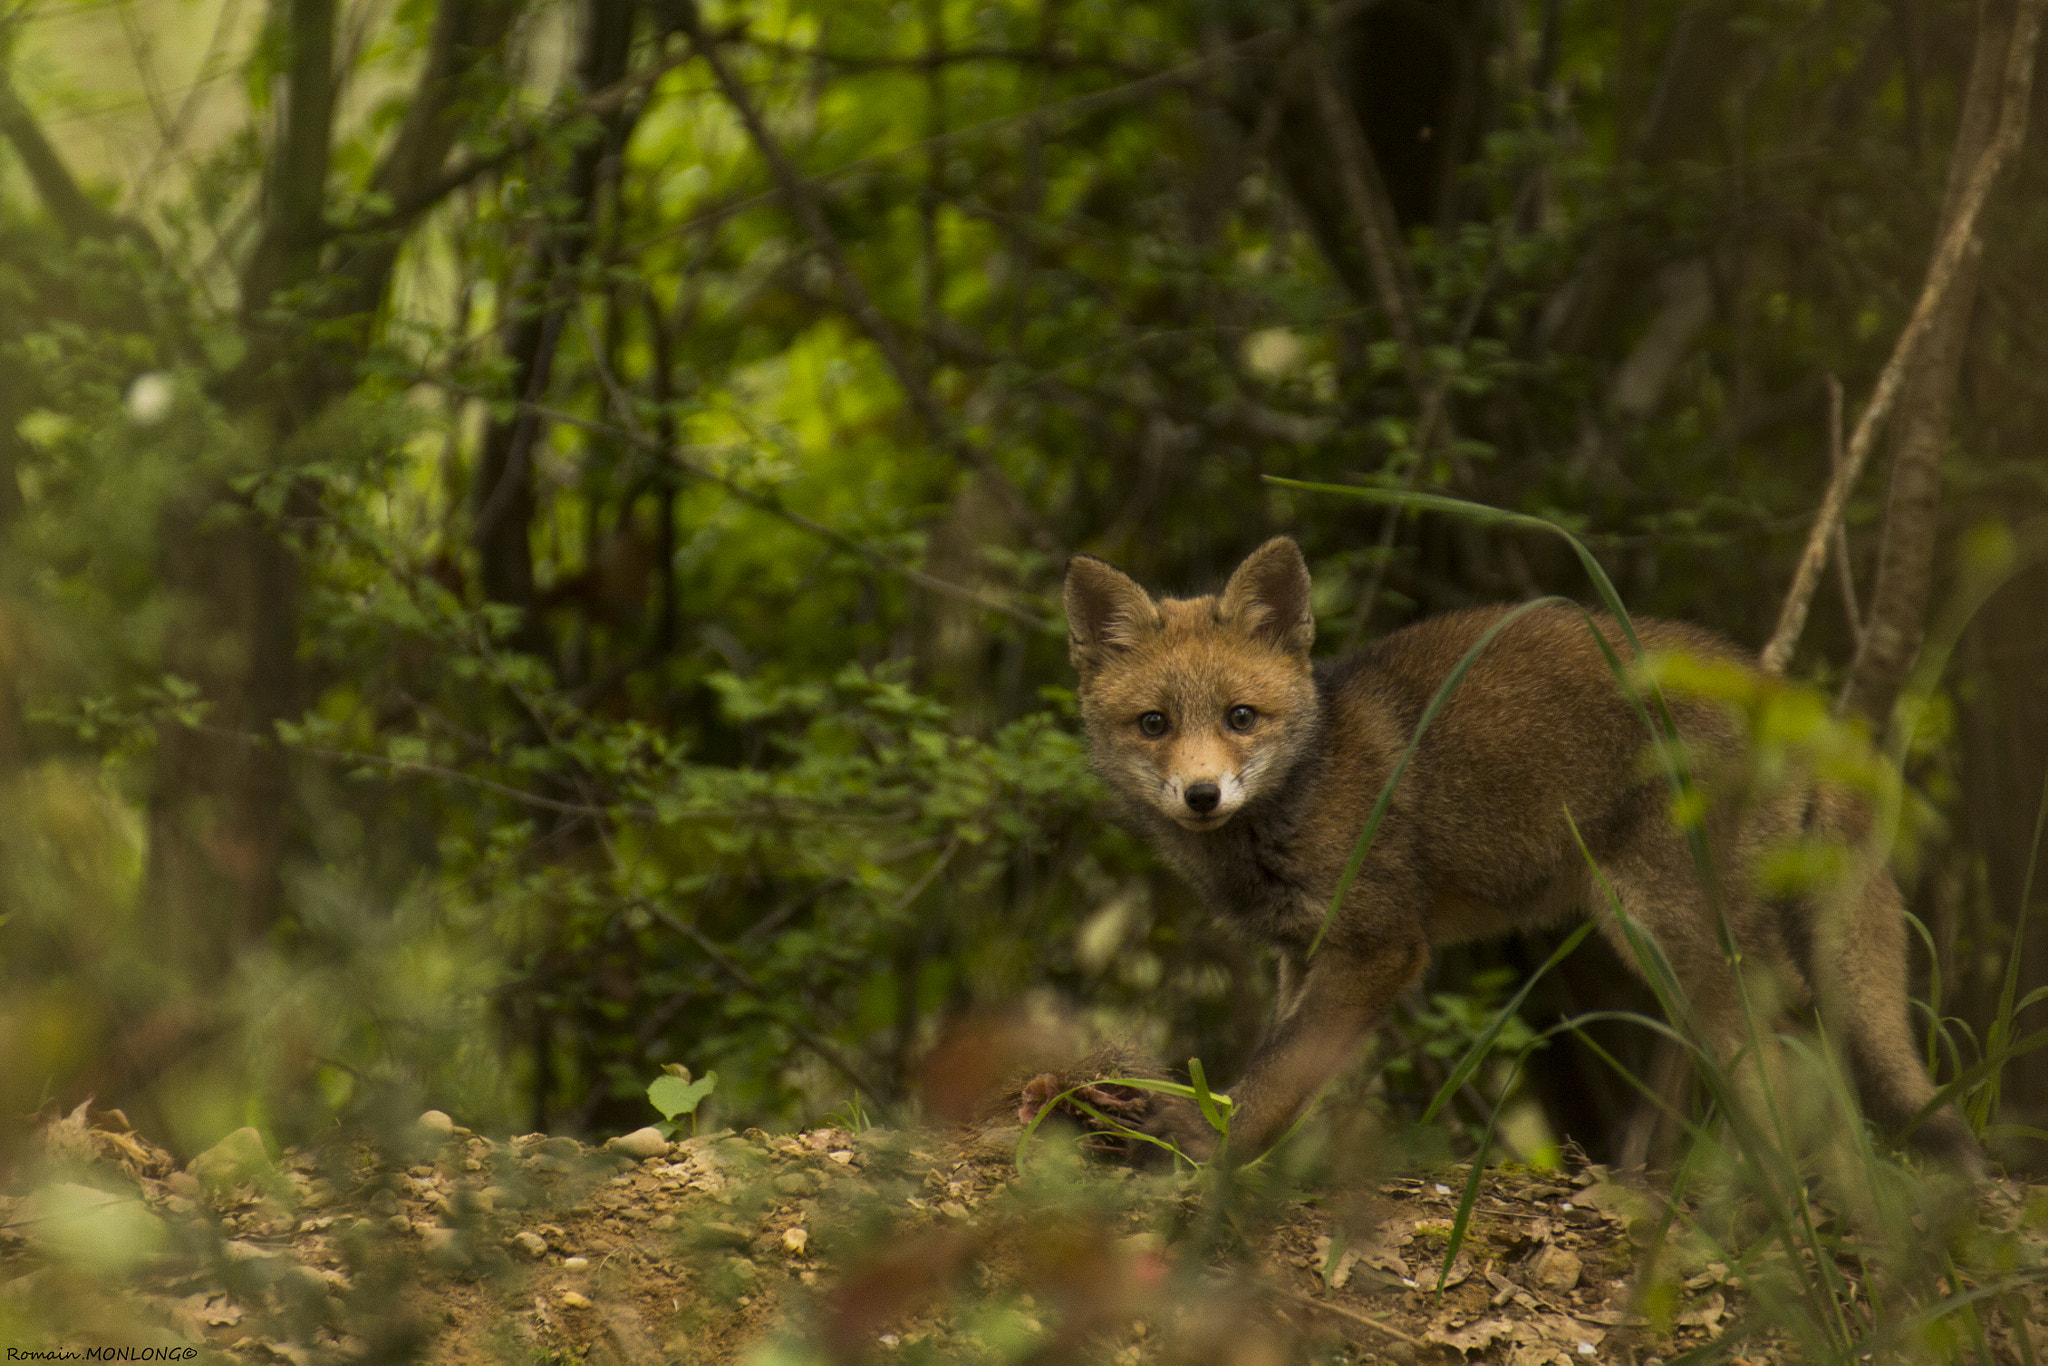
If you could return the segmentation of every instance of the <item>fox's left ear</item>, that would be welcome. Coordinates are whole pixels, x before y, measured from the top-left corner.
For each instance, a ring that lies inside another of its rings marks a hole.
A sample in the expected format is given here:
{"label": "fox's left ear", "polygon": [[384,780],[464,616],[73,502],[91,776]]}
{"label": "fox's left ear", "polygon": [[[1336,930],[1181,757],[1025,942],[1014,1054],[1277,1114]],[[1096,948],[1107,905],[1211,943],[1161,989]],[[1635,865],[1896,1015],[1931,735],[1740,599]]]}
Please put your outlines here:
{"label": "fox's left ear", "polygon": [[1231,576],[1220,599],[1223,618],[1257,639],[1305,657],[1313,645],[1316,627],[1311,606],[1311,578],[1299,547],[1290,537],[1272,538],[1246,558]]}
{"label": "fox's left ear", "polygon": [[1069,562],[1063,593],[1069,629],[1070,662],[1085,679],[1112,657],[1132,648],[1161,625],[1159,611],[1141,585],[1105,562],[1089,555],[1075,555]]}

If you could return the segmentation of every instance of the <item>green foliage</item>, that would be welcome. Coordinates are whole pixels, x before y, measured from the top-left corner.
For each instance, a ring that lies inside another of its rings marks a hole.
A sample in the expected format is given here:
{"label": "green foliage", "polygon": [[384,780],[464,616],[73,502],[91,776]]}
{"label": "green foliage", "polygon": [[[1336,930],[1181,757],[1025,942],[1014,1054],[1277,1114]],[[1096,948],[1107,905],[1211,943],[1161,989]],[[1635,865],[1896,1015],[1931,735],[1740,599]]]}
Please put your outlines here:
{"label": "green foliage", "polygon": [[[1066,552],[1100,553],[1162,588],[1199,591],[1274,530],[1304,542],[1326,654],[1429,610],[1566,590],[1760,639],[1824,476],[1822,375],[1862,395],[1911,305],[1975,11],[1947,0],[1907,26],[1876,5],[1681,15],[1518,4],[1446,17],[1464,56],[1433,65],[1415,33],[1331,44],[1392,195],[1404,325],[1362,256],[1322,130],[1280,57],[1294,21],[1269,7],[933,2],[913,16],[879,0],[705,6],[720,52],[821,211],[826,239],[786,200],[741,112],[655,8],[637,9],[617,101],[578,88],[584,7],[529,6],[450,97],[447,189],[405,218],[385,158],[419,102],[441,4],[407,4],[352,43],[307,271],[267,298],[249,297],[273,243],[288,33],[223,28],[205,114],[139,162],[92,150],[73,116],[94,82],[29,15],[10,78],[104,212],[130,215],[133,232],[80,232],[15,171],[1,185],[0,598],[7,903],[0,1011],[43,1043],[0,1075],[17,1112],[83,1079],[128,1027],[222,982],[215,1047],[174,1083],[193,1144],[255,1118],[301,1132],[444,1104],[468,1125],[602,1130],[643,1114],[644,1080],[676,1056],[718,1070],[720,1118],[763,1124],[914,1109],[918,1062],[950,1021],[1018,1002],[1235,1073],[1257,1032],[1267,971],[1110,819],[1077,739],[1057,607]],[[2014,1123],[1998,1066],[2026,1037],[2029,872],[1968,813],[1998,811],[2035,667],[1959,615],[1884,749],[1810,689],[1652,659],[1639,673],[1646,736],[1662,689],[1715,698],[1745,719],[1754,771],[1693,776],[1682,746],[1660,749],[1682,819],[1730,789],[1818,775],[1896,805],[1887,846],[1917,872],[1934,973],[1928,1036],[1980,1124]],[[2046,225],[2030,179],[1986,220],[1987,273],[1949,471],[1960,584],[1989,585],[2024,568],[2048,395],[2031,355]],[[1501,950],[1475,950],[1401,1013],[1389,1108],[1483,1130],[1551,1011],[1555,941],[1539,983],[1508,998]],[[234,963],[192,967],[170,925],[181,850],[220,876],[188,900],[242,936]],[[1438,66],[1470,83],[1437,92],[1463,123],[1405,128],[1375,93]],[[1826,886],[1844,851],[1794,844],[1767,865],[1782,890]],[[1855,652],[1851,625],[1823,605],[1802,668],[1827,682]],[[1852,573],[1869,581],[1877,499],[1851,504]],[[1575,1035],[1554,1035],[1555,1077],[1605,1066]],[[346,280],[388,247],[391,280],[351,302]],[[489,462],[529,437],[505,499]],[[1194,1068],[1188,1095],[1208,1113],[1221,1099]]]}
{"label": "green foliage", "polygon": [[713,1071],[693,1080],[686,1069],[677,1064],[669,1064],[669,1071],[648,1084],[647,1099],[664,1118],[664,1131],[672,1135],[677,1129],[675,1122],[679,1115],[689,1115],[694,1130],[698,1105],[716,1089],[718,1075]]}

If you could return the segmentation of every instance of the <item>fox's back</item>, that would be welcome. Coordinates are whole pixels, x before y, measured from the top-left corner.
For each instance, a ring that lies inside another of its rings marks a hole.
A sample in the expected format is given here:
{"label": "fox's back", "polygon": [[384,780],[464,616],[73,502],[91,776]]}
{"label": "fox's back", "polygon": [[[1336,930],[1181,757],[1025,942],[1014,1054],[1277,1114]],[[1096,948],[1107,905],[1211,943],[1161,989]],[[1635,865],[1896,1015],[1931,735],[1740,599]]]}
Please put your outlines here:
{"label": "fox's back", "polygon": [[[1403,779],[1386,832],[1436,895],[1520,917],[1556,888],[1561,874],[1580,862],[1573,825],[1596,856],[1637,834],[1645,821],[1664,820],[1666,786],[1644,755],[1651,736],[1618,682],[1579,609],[1562,606],[1536,608],[1492,638],[1433,722]],[[1382,774],[1387,733],[1405,743],[1435,692],[1473,645],[1514,608],[1495,606],[1443,614],[1410,626],[1323,670],[1332,763],[1348,768],[1352,754]],[[1737,647],[1706,630],[1671,622],[1638,618],[1634,627],[1646,650],[1747,661]],[[1711,705],[1673,700],[1674,715],[1689,745],[1721,752],[1736,742],[1727,718]],[[1316,861],[1325,865],[1363,823],[1354,785],[1340,782],[1329,789],[1338,806],[1315,822],[1330,845]],[[1619,659],[1629,660],[1633,652],[1610,617],[1593,617]],[[1490,924],[1439,928],[1445,939],[1488,932]]]}

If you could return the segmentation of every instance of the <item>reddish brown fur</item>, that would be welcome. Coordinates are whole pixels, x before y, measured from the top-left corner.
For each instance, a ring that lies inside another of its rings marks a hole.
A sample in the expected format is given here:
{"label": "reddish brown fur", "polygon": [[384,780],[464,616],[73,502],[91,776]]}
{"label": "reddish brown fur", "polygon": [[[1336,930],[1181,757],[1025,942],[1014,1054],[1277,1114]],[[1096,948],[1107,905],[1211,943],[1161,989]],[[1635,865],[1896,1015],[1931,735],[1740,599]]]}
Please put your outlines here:
{"label": "reddish brown fur", "polygon": [[[1474,609],[1421,621],[1341,661],[1312,666],[1308,571],[1294,542],[1280,537],[1252,553],[1219,596],[1155,600],[1109,564],[1079,556],[1069,566],[1066,601],[1082,716],[1098,771],[1126,799],[1133,819],[1225,918],[1280,950],[1280,1003],[1268,1037],[1238,1087],[1231,1143],[1241,1157],[1268,1147],[1370,1035],[1397,994],[1425,971],[1431,946],[1546,924],[1592,909],[1628,963],[1635,959],[1594,891],[1572,822],[1625,907],[1663,946],[1711,1040],[1732,1055],[1744,1033],[1735,991],[1686,845],[1668,818],[1664,786],[1643,761],[1646,736],[1577,609],[1538,608],[1503,631],[1474,665],[1419,747],[1361,871],[1316,955],[1307,955],[1365,819],[1431,694],[1507,607]],[[1724,877],[1722,909],[1747,958],[1774,968],[1779,993],[1792,1004],[1816,996],[1825,1016],[1840,1016],[1873,1109],[1893,1124],[1910,1119],[1934,1092],[1906,1032],[1901,904],[1889,874],[1878,869],[1845,913],[1831,917],[1764,897],[1747,872],[1764,849],[1809,827],[1848,833],[1854,809],[1834,793],[1796,793],[1758,806],[1718,810],[1706,833]],[[1676,700],[1673,715],[1700,765],[1739,763],[1742,740],[1717,706]],[[1745,660],[1729,642],[1684,624],[1642,620],[1635,627],[1646,648]],[[1920,1125],[1914,1140],[1969,1171],[1980,1161],[1966,1125],[1948,1110]],[[1201,1120],[1170,1110],[1160,1125],[1199,1150],[1211,1137]],[[1615,624],[1598,618],[1611,645],[1622,647]]]}

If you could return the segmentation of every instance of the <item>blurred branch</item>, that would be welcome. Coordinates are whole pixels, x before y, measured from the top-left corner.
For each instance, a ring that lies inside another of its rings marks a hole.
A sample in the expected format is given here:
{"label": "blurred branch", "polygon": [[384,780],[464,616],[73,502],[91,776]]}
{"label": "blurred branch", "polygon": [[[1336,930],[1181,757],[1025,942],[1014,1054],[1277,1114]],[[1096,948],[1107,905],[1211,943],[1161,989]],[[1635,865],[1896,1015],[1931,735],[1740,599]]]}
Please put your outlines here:
{"label": "blurred branch", "polygon": [[172,156],[180,150],[204,101],[215,63],[230,34],[234,32],[241,12],[242,0],[224,0],[218,10],[206,45],[197,64],[193,81],[160,133],[158,144],[146,166],[131,185],[124,202],[131,207],[144,203],[156,179]]}
{"label": "blurred branch", "polygon": [[0,67],[0,133],[9,140],[50,215],[71,238],[126,239],[133,242],[154,260],[161,256],[155,241],[140,224],[109,211],[83,191],[26,106],[20,100],[4,67]]}
{"label": "blurred branch", "polygon": [[392,207],[384,213],[344,224],[331,225],[329,231],[334,236],[383,234],[409,226],[417,218],[431,211],[451,194],[478,179],[504,167],[584,119],[609,117],[621,113],[634,96],[644,92],[668,72],[688,63],[688,54],[658,61],[645,70],[618,80],[559,110],[536,127],[513,134],[500,147],[490,152],[473,155],[443,170],[439,161],[426,169],[431,172],[408,184],[390,186]]}
{"label": "blurred branch", "polygon": [[[519,8],[517,0],[443,0],[437,7],[428,56],[397,132],[370,179],[371,192],[386,194],[398,203],[411,203],[430,195],[433,202],[456,187],[440,190],[442,168],[459,132],[461,87],[472,77],[479,57],[497,47],[508,33]],[[592,106],[620,103],[649,78],[621,83],[586,102],[581,114],[610,111]]]}
{"label": "blurred branch", "polygon": [[[1859,607],[1845,524],[1837,522],[1833,538],[1832,554],[1853,650],[1861,652],[1862,644],[1862,615]],[[1831,471],[1838,471],[1844,462],[1844,390],[1839,380],[1832,372],[1826,376],[1828,445]]]}
{"label": "blurred branch", "polygon": [[[763,985],[698,927],[647,898],[635,897],[632,902],[669,928],[693,942],[718,969],[756,999],[772,1004],[776,1000]],[[778,1015],[776,1019],[814,1053],[845,1076],[857,1088],[886,1109],[890,1104],[887,1094],[876,1086],[837,1046],[801,1022]]]}
{"label": "blurred branch", "polygon": [[[288,80],[282,128],[276,146],[270,149],[263,193],[266,199],[262,232],[245,269],[241,302],[245,315],[260,316],[272,308],[274,295],[314,276],[323,237],[327,173],[330,165],[335,88],[334,57],[335,0],[279,0],[269,22],[282,27]],[[267,371],[275,356],[257,362]]]}
{"label": "blurred branch", "polygon": [[[687,447],[662,445],[652,437],[633,430],[532,402],[518,401],[518,405],[552,421],[622,440],[661,458],[687,474],[717,486],[735,498],[920,587],[1011,618],[1035,630],[1050,631],[1058,625],[1052,620],[932,575],[897,560],[839,530],[786,507],[774,495],[751,489],[690,458]],[[421,375],[420,381],[488,402],[503,402],[500,396],[478,391],[432,375]]]}
{"label": "blurred branch", "polygon": [[904,57],[864,55],[766,38],[740,32],[727,41],[773,55],[800,61],[818,61],[851,73],[887,70],[920,70],[939,62],[950,65],[984,62],[999,62],[1044,67],[1054,70],[1103,69],[1135,79],[1149,75],[1131,64],[1106,56],[1086,56],[1045,48],[1009,48],[986,46],[950,48],[941,55],[927,54]]}
{"label": "blurred branch", "polygon": [[[1921,294],[1852,433],[1843,462],[1832,477],[1759,666],[1767,673],[1783,674],[1802,631],[1833,535],[1845,512],[1848,496],[1870,455],[1877,434],[1907,380],[1924,341],[1951,308],[1967,310],[1968,292],[1954,288],[1980,247],[1975,236],[1978,217],[1998,176],[2025,139],[2042,0],[2018,0],[2001,83],[2003,95],[1996,131],[1973,159],[1968,157],[1971,135],[1969,104],[1985,105],[1990,97],[1986,87],[1995,63],[1981,59],[1974,66],[1964,122],[1958,133],[1960,155],[1951,173],[1951,200]],[[1887,711],[1903,672],[1902,665],[1887,690],[1878,675],[1917,649],[1918,619],[1924,612],[1926,584],[1921,581],[1911,622],[1901,614],[1913,606],[1910,589],[1894,571],[1889,594],[1879,589],[1849,692],[1868,710],[1880,702]],[[1925,560],[1932,562],[1932,526],[1926,528]],[[1934,477],[1938,479],[1939,442],[1933,451]],[[1993,40],[1980,31],[1980,47]],[[1967,180],[1957,180],[1966,165]]]}
{"label": "blurred branch", "polygon": [[[607,807],[586,802],[565,802],[498,782],[462,770],[424,762],[396,759],[373,753],[331,749],[291,742],[285,746],[289,751],[332,761],[381,768],[396,774],[436,778],[465,783],[523,804],[560,813],[594,817],[626,814],[653,815],[652,808]],[[242,741],[249,738],[238,732],[203,726],[196,729],[228,739]]]}
{"label": "blurred branch", "polygon": [[[1980,6],[1978,47],[1944,196],[1942,223],[1964,235],[1946,297],[1927,327],[1914,367],[1901,386],[1898,417],[1891,432],[1890,478],[1869,608],[1840,702],[1843,710],[1864,713],[1884,725],[1907,678],[1924,637],[1939,532],[1942,467],[1980,274],[1982,244],[1975,231],[1979,213],[2006,162],[2018,156],[2026,136],[2042,9],[2041,0],[2016,0],[2004,25],[1993,18],[2003,6],[1986,0]],[[1994,103],[1998,109],[1996,133],[1989,129]]]}
{"label": "blurred branch", "polygon": [[1288,1289],[1276,1289],[1276,1296],[1302,1306],[1337,1316],[1347,1321],[1371,1328],[1386,1336],[1419,1349],[1428,1346],[1425,1342],[1402,1329],[1335,1302],[1316,1298]]}
{"label": "blurred branch", "polygon": [[[1485,276],[1470,299],[1451,344],[1460,350],[1469,343],[1504,266],[1516,227],[1536,197],[1537,179],[1532,176],[1525,178],[1515,206],[1498,230]],[[1376,547],[1377,552],[1357,596],[1357,610],[1338,653],[1349,653],[1361,640],[1391,563],[1393,545],[1401,519],[1399,507],[1389,507],[1384,514]],[[1433,378],[1427,390],[1416,435],[1417,464],[1407,472],[1405,484],[1413,485],[1448,400],[1449,377],[1440,375]],[[1315,57],[1310,64],[1322,68],[1323,60]]]}
{"label": "blurred branch", "polygon": [[[501,325],[511,393],[536,405],[549,392],[565,322],[580,305],[578,273],[603,217],[607,186],[617,181],[620,158],[640,108],[622,103],[602,124],[602,136],[578,144],[546,192],[551,208],[540,216],[531,257],[511,266],[510,303]],[[545,440],[545,420],[537,407],[521,406],[507,417],[491,416],[478,447],[470,496],[473,512],[470,533],[485,597],[520,608],[519,648],[538,657],[552,655],[549,626],[537,600],[531,534],[538,505],[533,456]],[[639,9],[636,0],[592,0],[585,10],[575,69],[576,84],[590,93],[619,87],[630,62]]]}
{"label": "blurred branch", "polygon": [[680,7],[679,24],[741,120],[812,245],[823,258],[846,305],[860,328],[880,353],[930,438],[988,481],[1008,513],[1042,551],[1057,552],[1060,540],[1041,514],[1029,504],[989,453],[958,430],[932,393],[928,373],[908,349],[853,268],[842,243],[826,219],[813,185],[799,172],[724,59],[717,44],[704,31],[693,2]]}
{"label": "blurred branch", "polygon": [[[1290,26],[1257,34],[1197,60],[1112,87],[986,119],[941,134],[861,156],[810,176],[810,184],[818,188],[908,155],[951,148],[1009,128],[1040,129],[1055,115],[1078,120],[1173,89],[1193,86],[1212,73],[1300,36],[1300,29]],[[780,187],[713,206],[664,230],[648,241],[686,234],[774,200],[782,194]],[[1318,36],[1374,6],[1380,0],[1345,0],[1319,16],[1308,32]]]}

